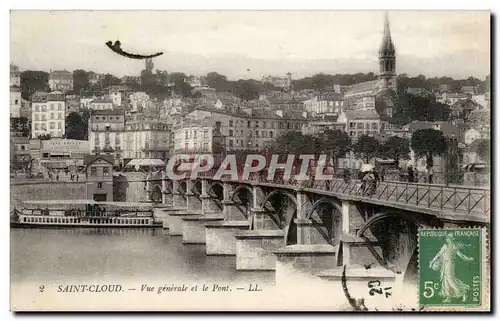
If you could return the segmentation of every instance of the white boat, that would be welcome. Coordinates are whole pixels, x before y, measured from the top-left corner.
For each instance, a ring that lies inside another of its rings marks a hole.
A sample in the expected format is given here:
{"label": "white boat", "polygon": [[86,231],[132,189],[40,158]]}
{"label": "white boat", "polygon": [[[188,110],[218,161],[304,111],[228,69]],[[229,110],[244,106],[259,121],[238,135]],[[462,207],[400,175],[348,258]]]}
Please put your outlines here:
{"label": "white boat", "polygon": [[156,227],[151,204],[145,203],[111,202],[98,202],[91,200],[52,200],[48,201],[25,201],[21,210],[14,209],[11,219],[11,226],[16,227],[38,227],[49,226],[72,227]]}

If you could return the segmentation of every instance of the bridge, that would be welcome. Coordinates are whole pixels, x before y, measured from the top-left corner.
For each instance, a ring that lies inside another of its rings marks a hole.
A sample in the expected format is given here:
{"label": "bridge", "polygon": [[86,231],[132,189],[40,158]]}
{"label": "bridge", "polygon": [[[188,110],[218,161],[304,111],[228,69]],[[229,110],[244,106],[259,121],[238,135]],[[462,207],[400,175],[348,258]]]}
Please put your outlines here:
{"label": "bridge", "polygon": [[150,177],[144,183],[149,194],[161,195],[161,205],[156,211],[171,235],[183,236],[183,243],[206,244],[206,255],[235,255],[237,270],[275,270],[277,282],[288,282],[287,278],[293,275],[294,281],[305,276],[340,282],[343,265],[350,267],[350,273],[360,282],[374,277],[392,282],[397,279],[415,284],[418,261],[417,250],[417,228],[422,227],[489,227],[491,208],[490,188],[388,181],[380,182],[373,193],[366,195],[360,180],[299,181],[294,178],[285,181],[281,178],[270,179],[257,175],[251,176],[248,180],[234,179],[225,176],[215,180],[213,171],[195,179],[169,180],[164,173],[162,177]]}

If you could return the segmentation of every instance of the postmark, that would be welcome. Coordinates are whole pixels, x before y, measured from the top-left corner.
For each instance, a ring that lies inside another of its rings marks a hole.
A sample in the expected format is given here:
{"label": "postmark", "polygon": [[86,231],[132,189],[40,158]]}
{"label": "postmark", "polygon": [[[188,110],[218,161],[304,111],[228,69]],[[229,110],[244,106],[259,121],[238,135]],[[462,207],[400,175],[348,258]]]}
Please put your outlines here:
{"label": "postmark", "polygon": [[419,305],[442,307],[481,307],[484,303],[484,289],[483,284],[485,276],[484,270],[485,260],[485,229],[477,228],[447,228],[443,229],[419,229],[418,233],[419,249]]}

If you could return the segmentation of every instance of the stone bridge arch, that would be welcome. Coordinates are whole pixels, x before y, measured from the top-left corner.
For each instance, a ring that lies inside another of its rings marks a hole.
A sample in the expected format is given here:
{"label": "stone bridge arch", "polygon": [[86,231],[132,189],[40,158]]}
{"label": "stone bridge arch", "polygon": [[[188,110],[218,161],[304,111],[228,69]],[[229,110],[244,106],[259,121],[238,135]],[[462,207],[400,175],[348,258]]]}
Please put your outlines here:
{"label": "stone bridge arch", "polygon": [[179,180],[178,188],[178,192],[179,192],[184,195],[185,193],[186,195],[187,189],[187,182],[185,180],[181,180],[180,182]]}
{"label": "stone bridge arch", "polygon": [[[334,246],[339,244],[339,239],[342,233],[342,209],[339,202],[329,197],[322,197],[314,201],[305,218],[312,221],[312,226],[324,240],[329,244]],[[311,241],[313,244],[319,241],[312,237]]]}
{"label": "stone bridge arch", "polygon": [[[289,245],[297,243],[297,228],[294,219],[297,218],[297,210],[298,204],[296,195],[285,189],[276,189],[265,195],[265,196],[260,204],[260,207],[269,211],[269,216],[276,226],[284,232],[285,243]],[[272,209],[267,208],[268,202],[271,205]]]}
{"label": "stone bridge arch", "polygon": [[370,242],[367,246],[378,263],[392,271],[403,275],[405,282],[415,283],[418,279],[418,264],[417,239],[418,228],[441,226],[438,220],[423,217],[416,213],[401,211],[381,211],[366,220],[365,224],[357,231],[356,236],[366,240],[372,235],[377,241],[380,248],[378,252]]}

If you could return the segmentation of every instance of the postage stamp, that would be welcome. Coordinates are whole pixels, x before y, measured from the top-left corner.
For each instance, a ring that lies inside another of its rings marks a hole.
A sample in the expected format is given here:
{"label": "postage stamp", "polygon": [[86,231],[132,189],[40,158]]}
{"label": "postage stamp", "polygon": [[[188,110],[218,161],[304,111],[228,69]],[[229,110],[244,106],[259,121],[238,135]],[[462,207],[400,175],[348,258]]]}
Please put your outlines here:
{"label": "postage stamp", "polygon": [[456,307],[465,307],[482,306],[484,298],[483,293],[484,289],[482,285],[484,280],[485,230],[480,228],[449,228],[445,229],[419,229],[418,235],[419,247],[419,304],[427,306]]}

